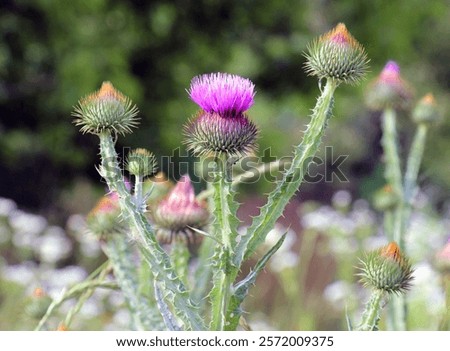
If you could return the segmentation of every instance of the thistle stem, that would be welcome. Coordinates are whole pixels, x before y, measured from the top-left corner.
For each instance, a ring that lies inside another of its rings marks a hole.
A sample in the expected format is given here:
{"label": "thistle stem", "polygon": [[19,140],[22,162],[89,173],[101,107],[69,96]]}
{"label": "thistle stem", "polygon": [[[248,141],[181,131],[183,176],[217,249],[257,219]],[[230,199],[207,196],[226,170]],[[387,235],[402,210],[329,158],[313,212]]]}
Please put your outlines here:
{"label": "thistle stem", "polygon": [[405,210],[403,214],[403,226],[405,229],[411,214],[414,196],[416,195],[417,189],[417,179],[423,155],[428,127],[426,124],[419,124],[412,143],[410,153],[407,161],[404,185],[404,194]]}
{"label": "thistle stem", "polygon": [[217,160],[218,169],[214,183],[214,198],[215,234],[217,238],[221,243],[216,249],[215,257],[218,261],[217,269],[214,273],[214,292],[212,295],[212,303],[211,330],[224,330],[226,323],[227,310],[231,293],[232,284],[234,280],[230,275],[230,255],[233,249],[231,244],[232,232],[232,228],[229,215],[231,210],[229,206],[227,197],[231,194],[232,177],[231,172],[231,163],[229,163],[227,158],[222,158]]}
{"label": "thistle stem", "polygon": [[328,121],[332,114],[333,98],[334,92],[338,85],[338,82],[332,79],[328,79],[323,89],[314,109],[311,117],[311,121],[306,130],[302,142],[294,149],[294,156],[288,170],[284,173],[283,178],[269,196],[268,201],[261,209],[259,215],[253,219],[252,223],[238,245],[236,251],[234,266],[239,267],[244,259],[248,258],[265,239],[267,235],[283,212],[285,207],[292,197],[297,191],[302,182],[308,167],[319,147]]}
{"label": "thistle stem", "polygon": [[[155,329],[155,314],[150,307],[150,301],[143,296],[139,290],[138,272],[132,256],[133,253],[130,249],[130,245],[119,236],[121,234],[111,234],[107,241],[104,249],[111,262],[116,279],[124,295],[126,301],[129,307],[133,325],[134,328],[142,331]],[[163,326],[160,320],[159,326]]]}
{"label": "thistle stem", "polygon": [[380,318],[380,312],[382,308],[381,303],[384,295],[384,291],[377,289],[372,294],[369,300],[366,305],[366,308],[364,312],[360,326],[358,328],[359,331],[370,331],[377,330],[377,326]]}
{"label": "thistle stem", "polygon": [[389,240],[397,242],[401,249],[404,250],[402,217],[403,205],[403,193],[401,167],[397,143],[396,118],[396,112],[391,108],[389,108],[384,110],[382,117],[382,130],[383,132],[382,143],[385,159],[385,177],[392,190],[399,198],[398,204],[393,211],[393,217],[392,226],[387,226],[387,228],[391,229],[391,232],[385,233]]}
{"label": "thistle stem", "polygon": [[136,175],[135,178],[134,195],[136,206],[139,210],[143,210],[142,205],[143,207],[143,177],[141,176]]}
{"label": "thistle stem", "polygon": [[102,159],[101,174],[106,180],[110,189],[117,192],[119,196],[119,202],[124,220],[126,220],[132,231],[137,244],[144,258],[147,262],[152,270],[154,279],[160,283],[160,287],[167,291],[166,295],[174,306],[174,310],[177,315],[183,322],[186,329],[199,330],[205,330],[204,323],[192,301],[185,286],[177,275],[168,255],[161,247],[156,239],[153,229],[148,222],[143,214],[137,210],[133,199],[126,188],[122,178],[122,174],[117,161],[117,154],[114,148],[114,144],[113,139],[109,132],[103,132],[99,134],[100,142],[100,152]]}
{"label": "thistle stem", "polygon": [[[389,230],[385,233],[388,240],[397,242],[401,250],[405,251],[404,238],[404,227],[405,195],[403,190],[402,181],[401,165],[397,143],[396,118],[396,114],[395,110],[389,108],[384,110],[382,117],[382,127],[383,131],[382,144],[386,160],[385,179],[392,188],[393,192],[398,196],[398,203],[394,209],[385,215],[385,228]],[[393,297],[388,310],[388,324],[392,330],[406,330],[406,301],[404,295]]]}

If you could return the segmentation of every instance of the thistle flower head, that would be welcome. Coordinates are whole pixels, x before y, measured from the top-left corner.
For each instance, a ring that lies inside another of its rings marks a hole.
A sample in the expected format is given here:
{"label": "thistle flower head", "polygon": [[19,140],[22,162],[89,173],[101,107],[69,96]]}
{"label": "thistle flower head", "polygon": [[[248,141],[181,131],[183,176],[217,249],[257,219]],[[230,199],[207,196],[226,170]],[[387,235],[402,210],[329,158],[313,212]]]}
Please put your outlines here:
{"label": "thistle flower head", "polygon": [[39,287],[34,289],[32,296],[29,303],[25,309],[26,314],[32,318],[40,320],[45,314],[53,299],[41,288]]}
{"label": "thistle flower head", "polygon": [[433,94],[429,93],[423,97],[419,101],[416,105],[412,113],[412,118],[415,123],[419,124],[423,123],[426,124],[430,124],[439,120],[440,116],[437,108],[436,101]]}
{"label": "thistle flower head", "polygon": [[110,82],[104,82],[99,90],[81,99],[75,107],[72,116],[75,117],[74,122],[76,126],[81,126],[80,131],[84,133],[99,134],[105,131],[114,132],[122,135],[128,133],[132,133],[132,128],[137,126],[138,122],[137,114],[138,110],[131,100],[115,89]]}
{"label": "thistle flower head", "polygon": [[380,211],[385,211],[394,208],[398,203],[399,199],[399,195],[394,190],[391,185],[387,184],[380,189],[376,191],[373,198],[373,202],[374,208]]}
{"label": "thistle flower head", "polygon": [[193,228],[201,229],[207,223],[209,215],[205,207],[196,199],[194,190],[189,175],[183,175],[176,185],[167,196],[159,204],[153,214],[153,217],[159,240],[164,243],[169,243],[174,239],[185,241],[190,245],[198,243],[197,237],[192,229]]}
{"label": "thistle flower head", "polygon": [[95,207],[91,210],[87,216],[87,227],[90,232],[99,238],[103,238],[108,235],[116,233],[121,233],[124,229],[124,224],[120,220],[120,214],[121,212],[118,200],[119,200],[118,193],[113,192],[102,197],[97,203]]}
{"label": "thistle flower head", "polygon": [[402,78],[400,74],[400,66],[394,61],[388,61],[387,63],[379,75],[368,87],[366,97],[367,104],[371,109],[380,110],[387,108],[398,108],[402,109],[407,108],[412,98],[412,94],[408,84]]}
{"label": "thistle flower head", "polygon": [[188,149],[198,156],[225,154],[229,156],[242,156],[256,149],[257,128],[249,119],[244,112],[253,105],[254,85],[250,80],[234,75],[223,73],[216,73],[194,77],[188,92],[192,100],[201,107],[200,112],[184,127],[185,141]]}
{"label": "thistle flower head", "polygon": [[392,242],[387,245],[373,252],[367,254],[362,263],[361,273],[359,274],[364,285],[369,286],[375,289],[382,290],[388,293],[402,294],[411,287],[412,276],[413,270],[410,263],[401,252],[399,246],[394,242]]}
{"label": "thistle flower head", "polygon": [[156,158],[153,153],[147,150],[142,148],[137,149],[133,150],[128,154],[126,163],[126,167],[130,174],[137,176],[144,177],[154,173],[156,170]]}
{"label": "thistle flower head", "polygon": [[254,84],[248,79],[235,75],[224,73],[214,73],[197,76],[192,79],[190,88],[188,92],[192,100],[199,105],[202,110],[209,113],[216,113],[223,117],[238,117],[252,106],[254,101]]}
{"label": "thistle flower head", "polygon": [[320,79],[326,78],[346,83],[355,84],[364,76],[368,68],[368,59],[364,48],[349,32],[344,23],[339,23],[335,28],[315,40],[307,46],[308,52],[304,55],[307,59],[305,66],[306,72],[310,75],[316,76]]}
{"label": "thistle flower head", "polygon": [[184,132],[186,138],[184,142],[187,146],[188,150],[199,156],[217,155],[223,153],[229,156],[243,156],[247,154],[252,153],[256,150],[256,141],[258,133],[257,127],[244,115],[233,118],[225,118],[216,113],[206,113],[201,111],[197,116],[185,125]]}

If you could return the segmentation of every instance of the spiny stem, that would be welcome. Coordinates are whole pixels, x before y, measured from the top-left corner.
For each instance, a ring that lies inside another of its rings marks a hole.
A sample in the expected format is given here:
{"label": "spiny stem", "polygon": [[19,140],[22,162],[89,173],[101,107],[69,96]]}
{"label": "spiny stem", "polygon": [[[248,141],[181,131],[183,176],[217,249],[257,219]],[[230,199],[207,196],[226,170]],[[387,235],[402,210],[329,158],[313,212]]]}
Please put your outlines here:
{"label": "spiny stem", "polygon": [[238,245],[236,251],[234,266],[239,267],[244,259],[248,258],[264,240],[267,235],[283,212],[285,207],[299,187],[302,182],[308,166],[318,149],[328,121],[332,114],[333,96],[338,83],[332,79],[328,79],[317,102],[312,114],[310,123],[305,133],[302,142],[294,149],[294,156],[288,170],[284,173],[283,178],[269,196],[268,201],[261,209],[259,215],[253,219],[252,223]]}
{"label": "spiny stem", "polygon": [[[284,158],[268,163],[264,163],[253,169],[239,174],[233,179],[232,184],[233,189],[238,185],[255,177],[260,175],[275,170],[279,170],[280,166],[289,165],[291,161]],[[200,200],[206,199],[213,194],[214,190],[213,188],[208,188],[198,194],[197,198]]]}
{"label": "spiny stem", "polygon": [[[120,234],[111,234],[108,238],[105,247],[105,251],[111,261],[116,279],[123,293],[130,310],[133,321],[133,327],[139,330],[151,330],[155,328],[155,323],[151,318],[155,313],[151,309],[149,299],[145,298],[139,288],[138,275],[138,271],[133,259],[133,253],[128,242],[126,242]],[[158,315],[156,310],[156,316]]]}
{"label": "spiny stem", "polygon": [[226,317],[228,305],[231,293],[230,291],[233,281],[230,276],[230,254],[232,250],[231,238],[233,237],[229,214],[231,213],[228,202],[227,196],[229,196],[231,191],[231,165],[226,158],[217,159],[217,166],[216,178],[214,181],[214,192],[215,206],[214,210],[215,224],[215,235],[221,243],[216,249],[216,259],[219,260],[216,272],[214,278],[214,292],[212,295],[212,300],[211,330],[224,330],[226,323]]}
{"label": "spiny stem", "polygon": [[126,188],[123,180],[121,171],[119,167],[112,137],[109,132],[104,132],[99,134],[100,142],[100,152],[102,159],[101,175],[105,178],[110,189],[117,192],[119,196],[119,202],[124,220],[126,220],[133,233],[136,242],[145,260],[152,270],[154,279],[161,283],[161,287],[167,290],[171,294],[165,294],[170,298],[178,317],[180,317],[185,325],[186,329],[199,330],[205,330],[204,323],[192,301],[185,286],[176,274],[170,259],[166,252],[163,250],[156,239],[153,229],[148,222],[143,213],[137,210],[133,199]]}
{"label": "spiny stem", "polygon": [[[385,176],[386,180],[391,187],[393,191],[398,197],[398,202],[395,208],[391,212],[385,216],[385,228],[389,230],[386,234],[388,240],[397,242],[401,250],[405,251],[404,238],[404,226],[405,194],[403,189],[402,180],[401,166],[398,148],[396,125],[396,112],[392,108],[384,109],[382,117],[382,127],[383,131],[382,144],[386,159]],[[406,301],[403,295],[393,297],[388,310],[388,323],[391,329],[396,330],[406,330]]]}
{"label": "spiny stem", "polygon": [[143,210],[142,205],[143,207],[143,177],[141,176],[136,175],[135,177],[134,194],[134,195],[136,206],[138,209],[139,210]]}
{"label": "spiny stem", "polygon": [[384,295],[384,291],[377,289],[372,294],[369,301],[367,302],[365,311],[360,325],[358,328],[359,331],[371,331],[376,330],[379,320],[380,312],[382,308],[381,303]]}

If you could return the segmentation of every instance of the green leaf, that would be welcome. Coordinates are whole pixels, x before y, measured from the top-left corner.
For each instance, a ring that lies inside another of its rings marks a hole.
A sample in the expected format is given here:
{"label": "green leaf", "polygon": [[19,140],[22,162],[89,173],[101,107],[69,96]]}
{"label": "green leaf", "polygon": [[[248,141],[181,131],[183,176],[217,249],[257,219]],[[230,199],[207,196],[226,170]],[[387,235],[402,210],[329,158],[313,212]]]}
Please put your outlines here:
{"label": "green leaf", "polygon": [[150,299],[141,294],[138,278],[139,274],[136,266],[134,263],[132,246],[128,244],[128,239],[122,235],[116,234],[111,234],[108,238],[105,247],[105,251],[111,262],[116,279],[124,295],[126,301],[129,307],[133,325],[138,330],[161,330],[165,329],[158,311]]}
{"label": "green leaf", "polygon": [[249,288],[255,283],[257,276],[264,268],[268,261],[277,251],[280,248],[284,241],[287,233],[285,233],[278,241],[257,263],[251,272],[242,280],[234,286],[234,292],[231,297],[230,304],[228,308],[227,317],[227,321],[225,330],[236,330],[239,322],[240,317],[242,314],[241,304],[245,298],[248,294]]}
{"label": "green leaf", "polygon": [[156,298],[157,305],[166,326],[168,330],[173,331],[179,331],[181,330],[176,321],[168,306],[167,305],[164,300],[163,294],[156,281],[154,281],[155,298]]}

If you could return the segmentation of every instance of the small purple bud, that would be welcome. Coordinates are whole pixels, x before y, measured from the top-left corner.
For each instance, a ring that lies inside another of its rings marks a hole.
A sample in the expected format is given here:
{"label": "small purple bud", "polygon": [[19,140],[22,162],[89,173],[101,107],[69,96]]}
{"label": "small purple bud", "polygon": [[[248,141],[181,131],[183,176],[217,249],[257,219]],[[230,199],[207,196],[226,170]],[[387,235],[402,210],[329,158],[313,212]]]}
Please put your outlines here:
{"label": "small purple bud", "polygon": [[402,109],[407,108],[411,100],[412,96],[411,90],[406,82],[402,78],[400,74],[400,66],[393,60],[387,62],[377,78],[369,85],[366,96],[367,105],[371,108],[377,110],[388,108],[398,108]]}
{"label": "small purple bud", "polygon": [[159,240],[164,243],[169,243],[174,239],[181,239],[186,241],[190,245],[194,244],[198,241],[195,233],[192,228],[200,229],[207,223],[209,216],[208,212],[205,206],[196,199],[194,190],[189,176],[185,175],[180,178],[177,184],[170,192],[167,197],[162,200],[154,212],[153,217],[156,227]]}

